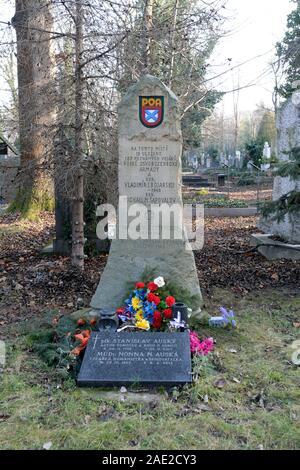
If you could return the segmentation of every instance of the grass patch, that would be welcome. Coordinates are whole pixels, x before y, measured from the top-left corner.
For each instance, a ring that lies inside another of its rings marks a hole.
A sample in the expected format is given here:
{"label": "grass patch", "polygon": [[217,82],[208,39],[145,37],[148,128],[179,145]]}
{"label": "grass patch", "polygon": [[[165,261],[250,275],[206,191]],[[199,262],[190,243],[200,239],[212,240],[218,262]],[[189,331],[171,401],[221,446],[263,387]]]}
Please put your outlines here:
{"label": "grass patch", "polygon": [[23,230],[21,229],[20,228],[20,227],[12,225],[11,226],[7,225],[8,226],[2,225],[0,227],[0,238],[4,239],[8,236],[13,235]]}
{"label": "grass patch", "polygon": [[[136,403],[109,398],[100,391],[76,388],[71,378],[63,380],[54,368],[50,368],[31,351],[28,339],[29,331],[21,324],[6,330],[8,362],[1,376],[0,401],[0,449],[41,449],[45,442],[51,441],[54,449],[155,449],[159,450],[210,449],[256,449],[262,446],[266,449],[300,449],[300,391],[299,368],[291,363],[289,345],[299,337],[299,330],[292,325],[299,317],[300,299],[287,292],[273,290],[251,294],[243,299],[237,298],[229,291],[218,289],[206,304],[207,313],[214,314],[221,303],[235,310],[238,322],[238,330],[211,329],[206,325],[198,325],[199,334],[215,337],[217,343],[212,364],[197,363],[198,378],[192,387],[186,387],[167,396],[162,392],[157,395],[157,399]],[[221,380],[222,387],[215,386]]]}
{"label": "grass patch", "polygon": [[223,197],[204,197],[200,196],[196,197],[190,197],[186,196],[184,199],[184,203],[197,204],[204,204],[204,207],[209,208],[245,208],[249,206],[249,201],[247,201],[236,199],[230,199]]}

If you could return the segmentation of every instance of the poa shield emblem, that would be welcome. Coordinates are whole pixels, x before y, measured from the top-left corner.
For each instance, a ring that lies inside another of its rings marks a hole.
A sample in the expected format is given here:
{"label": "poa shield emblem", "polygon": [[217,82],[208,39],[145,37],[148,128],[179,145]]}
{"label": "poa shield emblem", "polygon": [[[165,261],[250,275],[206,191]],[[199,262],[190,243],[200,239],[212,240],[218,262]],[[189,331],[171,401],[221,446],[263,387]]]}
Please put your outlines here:
{"label": "poa shield emblem", "polygon": [[139,96],[139,110],[140,120],[143,125],[148,128],[154,128],[159,126],[163,122],[164,116],[164,96]]}

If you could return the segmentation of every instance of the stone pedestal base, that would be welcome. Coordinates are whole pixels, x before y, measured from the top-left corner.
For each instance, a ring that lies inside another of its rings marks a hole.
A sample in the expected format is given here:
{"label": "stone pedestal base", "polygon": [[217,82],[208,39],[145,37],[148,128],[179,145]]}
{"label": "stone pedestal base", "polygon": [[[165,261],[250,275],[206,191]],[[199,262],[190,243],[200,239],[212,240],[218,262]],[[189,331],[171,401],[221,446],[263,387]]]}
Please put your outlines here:
{"label": "stone pedestal base", "polygon": [[[184,241],[168,240],[113,240],[108,261],[95,294],[92,299],[91,306],[95,310],[100,309],[111,310],[112,314],[119,307],[123,305],[127,295],[133,287],[134,283],[141,280],[143,273],[151,271],[154,277],[163,276],[168,284],[174,285],[186,290],[189,294],[189,298],[188,306],[192,309],[194,314],[199,313],[202,303],[202,299],[193,253],[192,251],[186,250],[186,245]],[[179,301],[183,300],[178,298]]]}

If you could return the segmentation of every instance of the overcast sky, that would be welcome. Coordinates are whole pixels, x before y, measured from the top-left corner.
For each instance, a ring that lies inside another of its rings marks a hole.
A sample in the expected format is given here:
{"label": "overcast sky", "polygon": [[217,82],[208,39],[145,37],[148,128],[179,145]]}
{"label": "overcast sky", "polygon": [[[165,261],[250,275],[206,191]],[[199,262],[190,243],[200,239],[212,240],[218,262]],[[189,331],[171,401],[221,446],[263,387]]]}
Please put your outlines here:
{"label": "overcast sky", "polygon": [[[231,67],[224,66],[228,58],[232,59],[231,65],[235,66],[257,56],[263,56],[253,60],[218,79],[214,83],[221,91],[234,89],[237,85],[239,76],[241,87],[253,83],[258,85],[240,91],[239,105],[241,110],[253,110],[258,102],[264,101],[266,106],[272,106],[272,90],[274,86],[273,77],[268,64],[275,58],[275,43],[283,38],[286,28],[287,15],[296,6],[289,0],[228,0],[226,14],[229,20],[226,26],[231,32],[228,36],[222,39],[214,52],[211,63],[216,65],[210,73],[217,74]],[[224,100],[225,114],[233,114],[233,99],[232,94],[228,94]]]}
{"label": "overcast sky", "polygon": [[[226,37],[221,39],[210,61],[213,66],[210,70],[211,77],[229,69],[228,58],[232,59],[231,64],[235,66],[253,58],[253,60],[231,72],[227,73],[213,82],[215,87],[223,91],[231,90],[237,86],[239,76],[240,86],[245,86],[251,83],[257,84],[240,92],[239,105],[241,110],[253,110],[258,103],[262,101],[268,106],[273,105],[271,100],[273,85],[273,79],[269,64],[275,58],[275,43],[282,38],[286,28],[287,15],[295,5],[289,0],[227,0],[227,6],[226,15],[228,19],[226,26],[227,30],[231,31]],[[7,0],[0,0],[0,19],[6,21],[13,17],[13,8],[8,6]],[[230,115],[233,111],[233,97],[231,93],[224,98],[224,109],[226,114]],[[5,98],[5,94],[0,91],[0,103]],[[4,85],[0,77],[0,90]]]}

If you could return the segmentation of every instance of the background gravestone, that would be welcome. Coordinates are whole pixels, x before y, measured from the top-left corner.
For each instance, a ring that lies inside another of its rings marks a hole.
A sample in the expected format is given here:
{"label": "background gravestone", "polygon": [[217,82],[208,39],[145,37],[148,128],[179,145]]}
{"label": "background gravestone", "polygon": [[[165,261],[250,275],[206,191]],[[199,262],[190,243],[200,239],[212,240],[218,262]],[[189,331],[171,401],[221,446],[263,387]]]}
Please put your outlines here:
{"label": "background gravestone", "polygon": [[[292,97],[282,105],[278,112],[277,119],[277,149],[278,157],[281,161],[285,161],[289,159],[287,152],[291,151],[293,147],[300,147],[300,107],[293,103]],[[285,215],[284,220],[280,223],[263,218],[260,221],[258,226],[265,232],[274,234],[280,236],[289,241],[295,243],[300,243],[300,214]],[[273,200],[277,200],[282,196],[295,189],[300,192],[300,181],[293,181],[288,177],[275,176],[274,180],[273,193]]]}
{"label": "background gravestone", "polygon": [[[119,197],[127,196],[129,205],[137,203],[145,204],[149,209],[151,204],[180,204],[182,209],[181,184],[181,168],[182,138],[177,98],[160,80],[147,74],[135,85],[131,87],[120,103],[118,110],[119,116]],[[155,276],[163,275],[166,280],[187,290],[191,299],[190,304],[194,312],[199,312],[202,300],[193,253],[186,249],[187,243],[185,239],[177,240],[165,240],[161,238],[156,240],[147,239],[127,240],[118,238],[113,240],[107,264],[91,304],[93,310],[104,309],[113,311],[124,303],[129,288],[140,279],[145,270],[152,270]],[[141,115],[141,97],[155,97],[162,100],[163,106],[160,117],[161,123],[154,127],[148,127],[142,122],[144,115]],[[117,228],[122,228],[123,221],[119,220]],[[159,228],[163,227],[164,221],[160,221]],[[182,227],[173,227],[182,231]]]}

